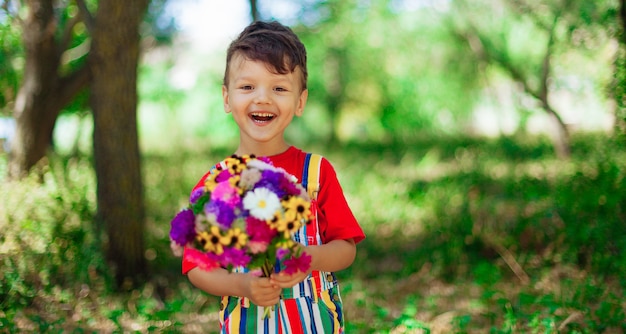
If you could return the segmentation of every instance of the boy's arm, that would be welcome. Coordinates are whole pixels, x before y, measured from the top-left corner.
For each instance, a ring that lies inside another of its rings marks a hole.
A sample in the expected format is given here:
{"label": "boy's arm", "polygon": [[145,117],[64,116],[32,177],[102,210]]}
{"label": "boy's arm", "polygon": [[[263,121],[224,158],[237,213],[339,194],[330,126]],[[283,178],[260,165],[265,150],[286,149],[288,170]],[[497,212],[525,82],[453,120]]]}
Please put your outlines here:
{"label": "boy's arm", "polygon": [[315,270],[329,272],[333,272],[345,269],[353,263],[356,255],[356,245],[353,239],[346,240],[334,240],[322,245],[306,246],[304,251],[312,257],[311,264],[311,270]]}
{"label": "boy's arm", "polygon": [[237,296],[249,298],[251,302],[259,306],[271,306],[278,303],[281,291],[281,288],[276,285],[271,283],[269,278],[262,278],[246,273],[231,273],[221,267],[210,271],[206,271],[198,268],[194,268],[188,272],[188,278],[193,285],[202,290],[210,294],[218,296]]}
{"label": "boy's arm", "polygon": [[319,271],[332,272],[338,271],[349,267],[354,261],[356,254],[356,244],[352,238],[347,240],[334,240],[322,245],[307,246],[303,250],[311,256],[311,263],[310,268],[306,273],[298,272],[291,275],[287,275],[283,273],[273,274],[271,277],[271,282],[282,288],[289,288],[305,279],[311,271],[315,270]]}

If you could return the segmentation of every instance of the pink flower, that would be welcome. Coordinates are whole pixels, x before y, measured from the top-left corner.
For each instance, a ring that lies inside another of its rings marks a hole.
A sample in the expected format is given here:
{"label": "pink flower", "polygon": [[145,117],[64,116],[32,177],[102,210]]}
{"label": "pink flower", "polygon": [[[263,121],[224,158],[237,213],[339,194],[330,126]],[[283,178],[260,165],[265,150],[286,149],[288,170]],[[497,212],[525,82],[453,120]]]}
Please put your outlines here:
{"label": "pink flower", "polygon": [[227,169],[223,170],[216,176],[215,181],[219,183],[225,182],[232,176],[234,176],[228,171],[230,170]]}
{"label": "pink flower", "polygon": [[219,267],[219,263],[216,259],[211,257],[206,253],[196,249],[192,248],[186,248],[185,253],[186,251],[186,259],[190,262],[196,264],[200,269],[208,271],[212,270]]}
{"label": "pink flower", "polygon": [[299,257],[293,257],[289,259],[284,261],[285,268],[283,273],[290,275],[295,273],[299,271],[305,273],[309,270],[311,261],[311,256],[303,252]]}
{"label": "pink flower", "polygon": [[224,251],[220,257],[221,258],[221,262],[225,267],[231,266],[235,267],[242,266],[246,266],[250,262],[251,258],[246,254],[244,250],[237,249],[232,247],[224,247]]}
{"label": "pink flower", "polygon": [[248,248],[250,252],[254,254],[258,254],[266,251],[268,247],[268,242],[251,241],[249,242],[248,243]]}
{"label": "pink flower", "polygon": [[231,207],[236,207],[241,202],[241,198],[238,193],[237,189],[227,182],[220,182],[216,187],[211,194],[211,200],[216,201],[218,200],[228,204]]}
{"label": "pink flower", "polygon": [[263,277],[263,272],[260,268],[256,268],[249,271],[249,274],[258,277]]}
{"label": "pink flower", "polygon": [[272,240],[277,233],[277,231],[269,226],[266,221],[260,220],[251,216],[246,218],[246,232],[249,236],[251,241],[254,241],[268,243]]}

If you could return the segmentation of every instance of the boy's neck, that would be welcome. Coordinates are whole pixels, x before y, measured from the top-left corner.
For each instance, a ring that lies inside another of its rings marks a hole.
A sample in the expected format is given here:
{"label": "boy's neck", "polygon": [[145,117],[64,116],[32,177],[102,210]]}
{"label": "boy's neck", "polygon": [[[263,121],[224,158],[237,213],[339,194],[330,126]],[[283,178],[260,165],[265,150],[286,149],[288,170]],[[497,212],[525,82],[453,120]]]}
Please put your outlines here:
{"label": "boy's neck", "polygon": [[284,142],[279,145],[255,145],[249,146],[240,144],[234,154],[239,155],[253,154],[257,156],[274,156],[282,153],[288,150],[291,145],[285,142]]}

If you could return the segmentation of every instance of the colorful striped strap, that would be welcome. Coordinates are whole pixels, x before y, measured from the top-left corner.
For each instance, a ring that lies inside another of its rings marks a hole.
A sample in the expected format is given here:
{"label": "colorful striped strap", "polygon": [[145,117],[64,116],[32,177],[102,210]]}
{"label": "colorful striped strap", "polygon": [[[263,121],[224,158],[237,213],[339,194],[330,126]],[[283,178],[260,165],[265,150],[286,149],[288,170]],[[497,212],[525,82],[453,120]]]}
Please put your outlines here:
{"label": "colorful striped strap", "polygon": [[304,186],[312,200],[314,200],[317,198],[317,194],[319,190],[319,179],[320,175],[321,163],[322,156],[317,154],[307,153],[304,164],[302,184]]}

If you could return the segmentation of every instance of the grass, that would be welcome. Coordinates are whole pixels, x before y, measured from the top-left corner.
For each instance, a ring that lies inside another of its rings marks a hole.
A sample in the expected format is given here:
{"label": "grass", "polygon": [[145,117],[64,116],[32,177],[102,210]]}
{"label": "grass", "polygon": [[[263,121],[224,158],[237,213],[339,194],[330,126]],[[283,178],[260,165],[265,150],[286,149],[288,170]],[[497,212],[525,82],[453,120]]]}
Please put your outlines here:
{"label": "grass", "polygon": [[[496,140],[465,138],[437,138],[406,143],[354,144],[339,148],[307,147],[325,155],[335,165],[348,200],[367,234],[351,267],[339,273],[346,312],[348,333],[621,333],[626,331],[626,227],[626,149],[604,136],[587,135],[574,138],[573,158],[564,162],[555,158],[548,143],[536,138],[504,138]],[[170,254],[167,236],[170,218],[184,203],[189,190],[210,165],[229,152],[183,150],[144,153],[144,177],[148,214],[146,234],[152,278],[140,288],[126,294],[112,292],[106,266],[98,250],[98,232],[90,223],[95,207],[95,180],[87,159],[53,157],[41,180],[34,177],[18,184],[4,183],[0,193],[0,263],[0,332],[209,332],[216,327],[217,298],[198,292],[180,275],[180,262]]]}

